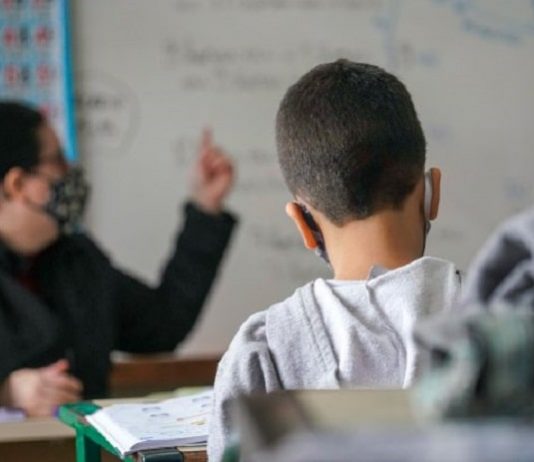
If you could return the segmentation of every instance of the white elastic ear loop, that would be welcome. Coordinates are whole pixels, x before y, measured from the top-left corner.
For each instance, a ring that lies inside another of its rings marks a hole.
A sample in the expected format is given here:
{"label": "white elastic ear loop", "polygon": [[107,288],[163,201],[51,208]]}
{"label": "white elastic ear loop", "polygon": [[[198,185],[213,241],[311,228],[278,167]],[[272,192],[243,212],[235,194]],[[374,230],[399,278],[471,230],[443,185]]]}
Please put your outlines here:
{"label": "white elastic ear loop", "polygon": [[430,220],[432,203],[433,194],[433,190],[432,175],[431,170],[428,170],[424,176],[424,206],[425,230],[427,234],[430,230],[431,226]]}

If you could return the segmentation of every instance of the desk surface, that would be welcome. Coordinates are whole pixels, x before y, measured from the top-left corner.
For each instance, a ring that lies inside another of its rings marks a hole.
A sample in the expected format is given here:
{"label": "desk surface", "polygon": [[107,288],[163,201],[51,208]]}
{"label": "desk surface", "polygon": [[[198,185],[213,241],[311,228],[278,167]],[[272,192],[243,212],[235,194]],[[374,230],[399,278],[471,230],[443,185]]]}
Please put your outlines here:
{"label": "desk surface", "polygon": [[23,442],[65,439],[74,437],[74,430],[62,424],[54,418],[33,418],[18,422],[0,423],[0,443]]}
{"label": "desk surface", "polygon": [[[7,422],[0,423],[0,443],[14,443],[36,441],[52,441],[62,439],[74,438],[75,430],[65,425],[53,417],[37,418],[33,417],[21,421]],[[127,398],[126,399],[104,400],[97,401],[97,404],[101,406],[123,402],[139,402],[139,398],[135,399]]]}

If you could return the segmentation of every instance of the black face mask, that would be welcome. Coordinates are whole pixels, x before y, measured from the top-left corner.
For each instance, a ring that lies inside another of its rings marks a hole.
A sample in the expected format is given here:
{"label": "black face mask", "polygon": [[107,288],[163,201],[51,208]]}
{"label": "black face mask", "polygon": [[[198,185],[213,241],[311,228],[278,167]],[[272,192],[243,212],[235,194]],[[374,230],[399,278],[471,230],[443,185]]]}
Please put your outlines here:
{"label": "black face mask", "polygon": [[81,222],[85,211],[89,190],[89,186],[85,179],[84,174],[82,169],[78,167],[73,167],[66,173],[65,177],[51,185],[51,196],[49,202],[44,206],[44,210],[55,219],[62,234],[71,234],[80,230],[81,226]]}

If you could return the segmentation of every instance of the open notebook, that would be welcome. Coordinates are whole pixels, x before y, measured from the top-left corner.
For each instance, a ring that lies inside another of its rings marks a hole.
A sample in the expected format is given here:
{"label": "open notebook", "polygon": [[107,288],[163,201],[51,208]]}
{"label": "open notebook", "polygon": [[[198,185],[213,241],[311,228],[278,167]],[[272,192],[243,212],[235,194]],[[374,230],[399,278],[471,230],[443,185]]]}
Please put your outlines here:
{"label": "open notebook", "polygon": [[102,434],[123,456],[142,450],[171,447],[201,445],[207,443],[209,417],[212,409],[213,397],[212,390],[184,397],[175,398],[157,402],[137,404],[117,404],[106,407],[87,417],[88,422]]}

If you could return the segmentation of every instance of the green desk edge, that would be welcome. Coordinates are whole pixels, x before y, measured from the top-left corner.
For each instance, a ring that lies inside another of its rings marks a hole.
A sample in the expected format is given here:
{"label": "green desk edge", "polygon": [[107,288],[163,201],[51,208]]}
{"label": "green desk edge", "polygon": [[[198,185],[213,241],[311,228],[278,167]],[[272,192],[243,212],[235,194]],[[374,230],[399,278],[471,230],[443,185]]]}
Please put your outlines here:
{"label": "green desk edge", "polygon": [[[121,460],[120,453],[93,427],[85,420],[85,417],[92,414],[101,408],[92,402],[78,402],[78,403],[62,405],[59,409],[58,417],[61,422],[73,428],[76,433],[76,458],[77,462],[101,462],[101,447]],[[136,458],[127,455],[123,460],[126,462],[136,462]]]}

